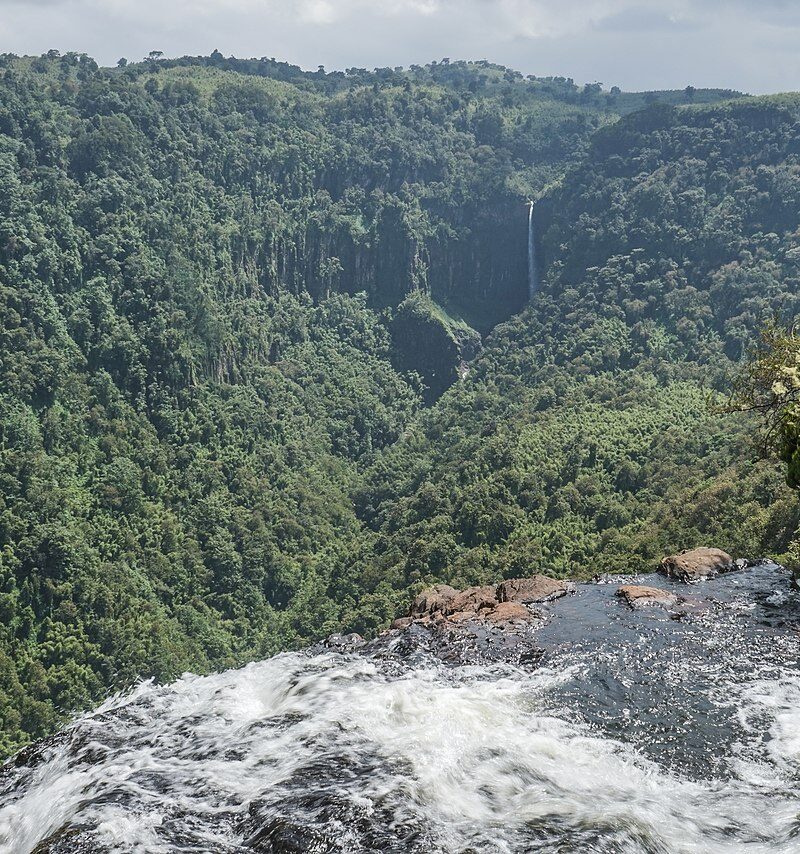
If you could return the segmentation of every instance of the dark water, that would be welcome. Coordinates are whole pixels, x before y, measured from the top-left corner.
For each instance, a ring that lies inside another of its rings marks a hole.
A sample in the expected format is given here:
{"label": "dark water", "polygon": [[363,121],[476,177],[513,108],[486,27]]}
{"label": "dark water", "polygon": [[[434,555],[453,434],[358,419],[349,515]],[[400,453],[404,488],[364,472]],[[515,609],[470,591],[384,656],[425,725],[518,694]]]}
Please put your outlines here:
{"label": "dark water", "polygon": [[798,636],[795,629],[800,627],[800,601],[788,589],[783,571],[771,563],[695,585],[677,584],[657,575],[639,579],[643,584],[680,593],[685,600],[670,612],[660,608],[634,609],[623,607],[613,594],[620,583],[581,586],[579,595],[563,600],[550,609],[550,621],[538,634],[549,664],[560,669],[573,667],[573,679],[555,694],[563,705],[563,717],[590,725],[593,730],[629,743],[665,768],[699,778],[729,776],[752,740],[762,737],[754,732],[756,722],[742,717],[748,706],[738,703],[749,686],[793,676],[798,669]]}
{"label": "dark water", "polygon": [[542,626],[509,644],[494,634],[481,638],[477,651],[450,657],[421,629],[354,650],[291,654],[208,677],[187,676],[167,687],[144,685],[76,721],[65,733],[8,764],[0,777],[0,850],[10,852],[337,852],[553,852],[557,854],[689,854],[800,851],[800,668],[797,661],[800,607],[783,570],[770,563],[689,587],[649,576],[647,585],[669,587],[687,599],[672,612],[659,609],[633,610],[613,595],[619,584],[579,585],[577,594],[539,608]]}

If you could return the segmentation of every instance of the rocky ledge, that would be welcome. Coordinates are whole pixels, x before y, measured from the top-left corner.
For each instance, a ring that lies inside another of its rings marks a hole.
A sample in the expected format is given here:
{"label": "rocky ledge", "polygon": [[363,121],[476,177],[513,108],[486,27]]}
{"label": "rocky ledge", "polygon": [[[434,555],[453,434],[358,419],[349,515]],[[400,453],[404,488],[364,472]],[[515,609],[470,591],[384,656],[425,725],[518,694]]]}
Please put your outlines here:
{"label": "rocky ledge", "polygon": [[681,597],[669,591],[657,588],[641,585],[624,585],[617,588],[616,595],[621,598],[631,607],[635,609],[654,606],[672,608],[681,601]]}
{"label": "rocky ledge", "polygon": [[756,565],[760,561],[736,560],[720,549],[703,547],[664,557],[659,567],[662,578],[653,574],[648,579],[635,576],[605,576],[593,585],[561,580],[543,574],[504,580],[495,585],[475,586],[460,590],[446,584],[433,585],[415,597],[406,615],[395,620],[389,629],[368,643],[358,635],[333,635],[324,642],[325,647],[343,652],[356,651],[381,658],[407,661],[423,653],[452,664],[498,661],[514,663],[537,663],[541,654],[538,634],[565,609],[557,600],[580,591],[586,596],[589,587],[615,585],[612,598],[633,611],[652,609],[654,615],[666,611],[670,618],[680,620],[705,613],[716,598],[701,593],[694,583],[713,579],[720,574]]}
{"label": "rocky ledge", "polygon": [[396,619],[388,630],[368,643],[357,635],[333,635],[324,642],[325,647],[341,652],[357,652],[382,659],[414,664],[422,656],[431,656],[447,664],[475,664],[483,662],[536,663],[541,655],[536,639],[536,631],[549,620],[547,612],[536,607],[576,592],[576,584],[543,575],[505,580],[495,585],[475,586],[460,590],[445,584],[436,585],[420,593],[413,601],[406,616]]}
{"label": "rocky ledge", "polygon": [[525,605],[548,602],[575,591],[575,584],[542,575],[535,575],[530,577],[506,580],[495,586],[476,586],[459,591],[448,585],[436,585],[417,596],[412,603],[407,616],[394,621],[391,628],[404,629],[414,622],[426,623],[445,620],[454,623],[477,621],[499,624],[533,620],[535,616]]}

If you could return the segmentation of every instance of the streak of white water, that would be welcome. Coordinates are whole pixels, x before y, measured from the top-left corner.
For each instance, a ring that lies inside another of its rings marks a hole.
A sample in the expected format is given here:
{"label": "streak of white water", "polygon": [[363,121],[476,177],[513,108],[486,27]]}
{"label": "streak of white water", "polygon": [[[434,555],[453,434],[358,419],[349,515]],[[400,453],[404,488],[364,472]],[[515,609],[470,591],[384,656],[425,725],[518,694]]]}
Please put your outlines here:
{"label": "streak of white water", "polygon": [[529,299],[532,299],[538,290],[537,269],[535,242],[534,211],[534,203],[530,200],[529,205],[528,228],[528,285]]}
{"label": "streak of white water", "polygon": [[[332,796],[361,810],[368,820],[393,827],[424,827],[429,843],[415,852],[612,852],[644,854],[787,854],[800,846],[790,835],[800,807],[796,775],[800,749],[800,686],[796,676],[761,682],[748,689],[743,716],[770,730],[772,741],[734,778],[699,782],[667,772],[629,747],[560,717],[551,696],[574,677],[572,669],[529,672],[483,667],[434,667],[393,673],[374,661],[357,656],[285,654],[244,668],[206,677],[186,676],[166,688],[145,684],[126,696],[114,698],[75,724],[70,738],[47,749],[46,760],[29,771],[0,806],[0,852],[26,854],[64,825],[86,827],[101,850],[163,854],[179,851],[240,851],[246,840],[241,824],[256,801],[265,815],[290,815],[307,826],[320,821],[319,812],[292,799],[292,793],[327,788]],[[354,828],[342,823],[335,829],[340,851],[390,850],[363,847]],[[334,760],[369,772],[324,780],[319,763],[331,768]]]}

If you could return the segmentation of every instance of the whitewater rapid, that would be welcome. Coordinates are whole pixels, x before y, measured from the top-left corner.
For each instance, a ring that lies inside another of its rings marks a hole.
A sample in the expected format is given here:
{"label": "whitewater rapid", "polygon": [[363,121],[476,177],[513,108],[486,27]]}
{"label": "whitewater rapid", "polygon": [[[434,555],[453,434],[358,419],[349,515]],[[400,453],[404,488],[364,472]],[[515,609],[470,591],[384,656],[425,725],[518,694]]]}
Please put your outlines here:
{"label": "whitewater rapid", "polygon": [[[424,653],[395,656],[391,641],[376,654],[344,652],[291,653],[212,676],[186,676],[166,687],[147,683],[85,715],[49,743],[5,767],[0,778],[0,851],[28,854],[48,839],[41,852],[329,852],[556,852],[560,854],[706,854],[744,852],[779,854],[800,851],[800,687],[796,633],[780,620],[753,620],[774,585],[765,575],[759,591],[733,589],[725,600],[679,624],[667,616],[629,613],[600,586],[573,596],[543,630],[546,659],[535,669],[503,664],[448,665]],[[603,638],[589,637],[603,615]],[[569,609],[584,616],[581,630]]]}

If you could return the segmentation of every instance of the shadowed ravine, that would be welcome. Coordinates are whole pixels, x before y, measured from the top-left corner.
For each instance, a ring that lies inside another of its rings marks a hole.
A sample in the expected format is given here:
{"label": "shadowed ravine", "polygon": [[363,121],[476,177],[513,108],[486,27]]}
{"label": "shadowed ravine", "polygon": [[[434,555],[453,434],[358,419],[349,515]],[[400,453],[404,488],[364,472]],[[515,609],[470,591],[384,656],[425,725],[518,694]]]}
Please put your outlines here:
{"label": "shadowed ravine", "polygon": [[648,854],[796,851],[800,845],[800,682],[795,626],[800,610],[783,569],[767,563],[690,586],[651,576],[645,583],[679,592],[686,600],[670,612],[660,608],[632,609],[615,595],[618,583],[579,585],[576,593],[534,608],[541,619],[512,635],[494,626],[467,642],[458,636],[440,636],[418,623],[367,644],[345,640],[208,677],[187,676],[166,687],[144,684],[126,696],[114,698],[47,743],[27,750],[5,768],[0,779],[0,847],[5,852],[409,852],[640,852]]}

